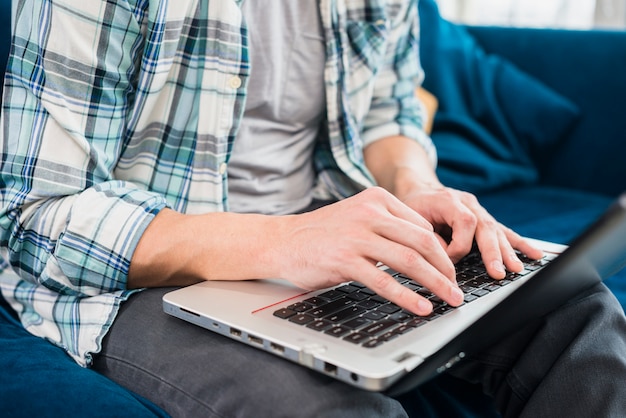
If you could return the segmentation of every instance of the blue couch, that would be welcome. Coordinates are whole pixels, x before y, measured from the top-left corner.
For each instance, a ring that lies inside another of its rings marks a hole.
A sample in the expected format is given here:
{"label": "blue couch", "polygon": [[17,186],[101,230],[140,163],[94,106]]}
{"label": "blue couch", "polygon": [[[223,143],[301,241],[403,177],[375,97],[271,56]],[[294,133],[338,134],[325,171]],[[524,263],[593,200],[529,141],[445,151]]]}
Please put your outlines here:
{"label": "blue couch", "polygon": [[[422,60],[426,73],[425,87],[438,97],[440,106],[435,118],[433,137],[440,151],[439,175],[448,185],[475,192],[482,203],[501,221],[527,236],[566,243],[601,213],[626,186],[626,120],[621,113],[626,105],[626,32],[546,30],[459,26],[441,19],[433,0],[421,0],[420,7],[422,26]],[[91,416],[165,416],[158,407],[92,371],[78,367],[59,349],[25,332],[10,307],[0,297],[0,410],[3,416]],[[475,399],[467,387],[443,377],[431,382],[424,394],[437,399],[431,416],[496,416],[487,397]],[[10,0],[0,0],[0,68],[5,68],[9,45]],[[626,307],[626,273],[622,272],[606,281],[622,304]],[[447,385],[459,401],[454,403],[436,390],[439,384]]]}

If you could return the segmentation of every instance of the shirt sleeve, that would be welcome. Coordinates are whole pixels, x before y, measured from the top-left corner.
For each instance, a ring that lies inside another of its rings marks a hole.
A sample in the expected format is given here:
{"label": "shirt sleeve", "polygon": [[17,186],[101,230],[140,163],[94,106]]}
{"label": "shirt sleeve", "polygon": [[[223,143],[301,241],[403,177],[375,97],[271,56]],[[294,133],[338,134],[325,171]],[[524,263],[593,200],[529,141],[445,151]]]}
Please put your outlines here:
{"label": "shirt sleeve", "polygon": [[20,3],[13,46],[6,78],[0,137],[2,152],[0,173],[2,181],[0,219],[1,244],[6,258],[23,279],[42,285],[55,293],[84,297],[125,289],[132,254],[141,235],[153,217],[167,204],[163,197],[150,192],[136,184],[115,179],[114,170],[125,141],[144,45],[145,13],[129,3],[89,1],[68,3],[50,1]]}
{"label": "shirt sleeve", "polygon": [[401,135],[414,139],[419,142],[426,151],[434,166],[436,162],[436,151],[431,139],[424,131],[426,116],[425,109],[416,94],[416,88],[422,83],[424,76],[419,57],[419,20],[416,0],[408,0],[405,8],[399,10],[385,22],[388,31],[384,62],[376,77],[370,109],[363,123],[363,137],[365,145],[382,138],[397,135]]}

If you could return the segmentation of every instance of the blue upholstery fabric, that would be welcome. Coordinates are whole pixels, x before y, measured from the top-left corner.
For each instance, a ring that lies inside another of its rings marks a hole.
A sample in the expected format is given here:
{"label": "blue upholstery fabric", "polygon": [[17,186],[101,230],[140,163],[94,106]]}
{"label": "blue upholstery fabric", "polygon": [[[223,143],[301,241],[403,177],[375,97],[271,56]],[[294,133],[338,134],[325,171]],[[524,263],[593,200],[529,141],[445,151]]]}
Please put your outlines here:
{"label": "blue upholstery fabric", "polygon": [[556,142],[566,134],[578,117],[577,107],[570,101],[501,57],[486,54],[465,28],[447,21],[440,16],[436,3],[432,0],[422,0],[419,5],[421,22],[420,55],[426,76],[424,87],[439,99],[439,109],[435,116],[432,138],[437,146],[439,158],[438,174],[444,183],[468,191],[477,192],[515,184],[529,184],[538,180],[538,171],[532,158],[535,151]]}
{"label": "blue upholstery fabric", "polygon": [[161,417],[168,416],[151,403],[116,384],[108,379],[89,369],[81,368],[60,349],[41,339],[33,336],[24,330],[19,324],[6,317],[6,311],[0,309],[0,360],[2,387],[0,391],[0,409],[3,417],[41,417],[45,416],[72,417]]}
{"label": "blue upholstery fabric", "polygon": [[[614,198],[610,196],[573,189],[550,186],[533,185],[527,187],[491,192],[479,195],[479,199],[483,206],[500,221],[525,236],[564,244],[568,244],[586,228],[612,204]],[[604,282],[621,303],[622,307],[626,310],[626,268],[608,279]]]}
{"label": "blue upholstery fabric", "polygon": [[499,55],[513,62],[525,72],[541,79],[545,84],[574,102],[580,110],[581,115],[572,132],[552,147],[544,149],[533,157],[539,170],[542,183],[615,196],[626,189],[626,165],[623,160],[626,155],[626,119],[623,114],[626,107],[626,52],[626,31],[589,31],[549,30],[516,28],[472,27],[470,31],[472,35],[488,53]]}

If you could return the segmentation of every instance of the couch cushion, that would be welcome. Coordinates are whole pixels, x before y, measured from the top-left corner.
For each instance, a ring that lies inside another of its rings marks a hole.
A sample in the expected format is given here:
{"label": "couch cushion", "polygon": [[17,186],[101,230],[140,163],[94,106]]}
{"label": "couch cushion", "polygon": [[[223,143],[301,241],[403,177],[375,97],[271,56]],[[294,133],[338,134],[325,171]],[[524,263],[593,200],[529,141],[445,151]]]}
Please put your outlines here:
{"label": "couch cushion", "polygon": [[[613,202],[613,198],[598,194],[569,189],[550,187],[531,186],[480,194],[479,199],[482,205],[500,221],[522,235],[538,239],[568,244],[586,228],[592,224]],[[626,311],[626,268],[604,282],[618,299]]]}
{"label": "couch cushion", "polygon": [[432,0],[421,0],[419,4],[421,25],[420,55],[425,74],[424,87],[439,99],[439,109],[435,117],[432,137],[438,149],[439,159],[438,173],[442,181],[449,186],[474,192],[491,190],[508,185],[534,182],[539,175],[531,157],[536,150],[561,139],[571,128],[578,117],[578,109],[573,103],[503,58],[487,54],[464,27],[445,20],[440,16],[436,3]]}
{"label": "couch cushion", "polygon": [[60,349],[24,330],[4,304],[0,304],[0,370],[2,370],[2,389],[0,393],[0,410],[3,416],[12,417],[37,417],[48,416],[71,417],[165,417],[165,413],[148,401],[132,393],[92,370],[80,367]]}

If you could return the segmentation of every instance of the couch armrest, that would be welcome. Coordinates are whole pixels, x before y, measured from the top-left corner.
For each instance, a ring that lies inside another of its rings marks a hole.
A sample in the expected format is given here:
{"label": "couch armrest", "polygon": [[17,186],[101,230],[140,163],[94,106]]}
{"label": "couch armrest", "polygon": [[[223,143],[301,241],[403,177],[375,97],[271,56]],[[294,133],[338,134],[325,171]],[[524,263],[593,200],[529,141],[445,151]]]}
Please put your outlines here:
{"label": "couch armrest", "polygon": [[486,51],[506,58],[571,100],[580,107],[582,116],[572,132],[555,148],[535,158],[542,177],[542,183],[616,195],[626,189],[626,64],[626,31],[582,31],[518,28],[484,27],[468,27],[471,33]]}

